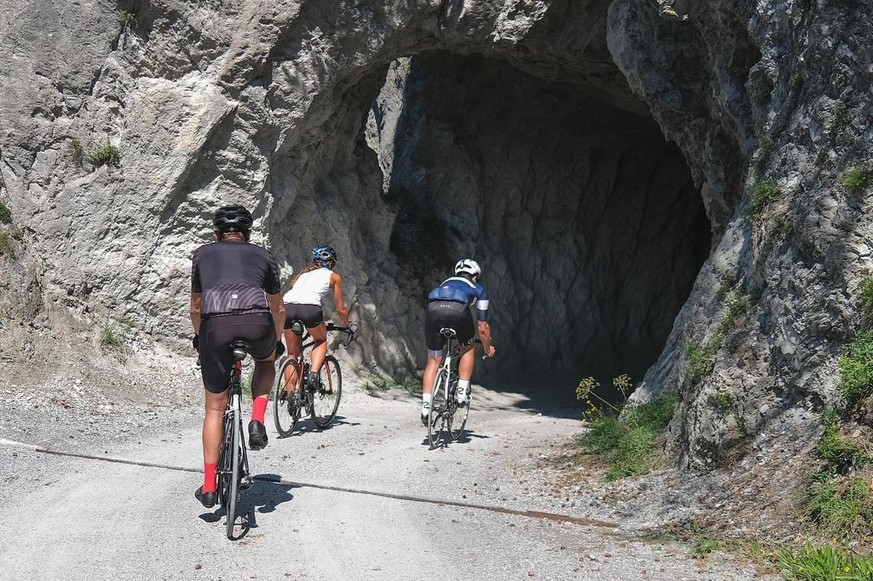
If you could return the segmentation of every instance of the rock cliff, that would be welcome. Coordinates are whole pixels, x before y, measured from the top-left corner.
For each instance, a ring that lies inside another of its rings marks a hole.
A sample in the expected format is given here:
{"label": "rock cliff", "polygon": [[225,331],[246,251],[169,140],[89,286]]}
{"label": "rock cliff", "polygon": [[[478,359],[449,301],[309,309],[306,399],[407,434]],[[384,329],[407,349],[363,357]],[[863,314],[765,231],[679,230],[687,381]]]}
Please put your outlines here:
{"label": "rock cliff", "polygon": [[[357,364],[407,374],[422,365],[422,296],[465,254],[481,260],[494,307],[493,326],[501,364],[482,381],[574,384],[582,375],[608,379],[624,372],[642,382],[634,397],[640,401],[671,388],[683,396],[667,443],[678,464],[700,468],[719,467],[736,447],[775,436],[805,446],[819,429],[817,419],[799,412],[835,400],[835,357],[859,325],[856,289],[871,266],[869,198],[842,187],[844,173],[870,162],[873,133],[870,122],[873,43],[859,2],[704,0],[688,5],[684,22],[660,18],[657,4],[644,0],[375,0],[357,3],[334,0],[163,0],[55,2],[0,2],[0,121],[0,198],[13,218],[2,230],[16,252],[5,252],[3,315],[47,325],[46,304],[127,324],[175,349],[186,345],[189,252],[208,238],[210,213],[221,203],[244,203],[256,213],[258,236],[286,267],[300,267],[313,243],[329,242],[338,249],[347,292],[363,328]],[[5,359],[26,357],[18,339],[3,344]],[[706,356],[705,373],[691,373],[692,358]]]}

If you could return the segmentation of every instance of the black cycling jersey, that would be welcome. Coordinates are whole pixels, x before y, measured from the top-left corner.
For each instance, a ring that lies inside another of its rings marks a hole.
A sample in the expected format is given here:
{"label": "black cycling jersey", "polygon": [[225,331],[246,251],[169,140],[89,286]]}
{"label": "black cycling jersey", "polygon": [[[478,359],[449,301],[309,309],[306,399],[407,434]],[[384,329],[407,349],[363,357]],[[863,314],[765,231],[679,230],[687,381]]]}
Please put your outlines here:
{"label": "black cycling jersey", "polygon": [[207,318],[211,316],[265,311],[269,311],[266,294],[278,294],[280,290],[279,268],[271,252],[262,247],[238,239],[226,239],[202,246],[195,250],[192,259],[192,293],[202,293],[201,306],[201,316]]}

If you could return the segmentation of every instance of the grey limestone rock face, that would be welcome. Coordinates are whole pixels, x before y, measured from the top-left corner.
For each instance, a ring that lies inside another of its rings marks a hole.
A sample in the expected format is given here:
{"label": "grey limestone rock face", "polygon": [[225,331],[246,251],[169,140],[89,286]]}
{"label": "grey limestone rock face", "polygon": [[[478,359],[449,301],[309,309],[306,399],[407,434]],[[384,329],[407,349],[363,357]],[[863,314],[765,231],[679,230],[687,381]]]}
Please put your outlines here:
{"label": "grey limestone rock face", "polygon": [[[840,185],[843,173],[870,161],[871,42],[858,4],[705,1],[683,4],[687,20],[662,19],[657,3],[640,0],[444,0],[347,4],[330,0],[146,0],[126,5],[105,1],[66,3],[0,1],[0,122],[0,201],[10,207],[27,245],[18,259],[0,258],[18,276],[3,288],[5,310],[24,319],[41,303],[87,304],[94,318],[128,320],[144,333],[178,350],[186,344],[189,258],[193,248],[209,240],[209,218],[217,205],[246,203],[256,214],[256,241],[268,244],[286,269],[302,267],[313,244],[328,242],[338,249],[347,295],[363,328],[358,348],[347,356],[363,374],[371,367],[389,374],[413,373],[423,363],[423,296],[463,254],[481,260],[492,296],[494,333],[501,359],[477,379],[496,384],[546,381],[572,388],[581,376],[596,376],[603,383],[623,372],[642,382],[633,399],[641,401],[671,389],[683,396],[667,442],[679,464],[702,468],[718,466],[732,450],[774,425],[808,440],[818,427],[804,414],[784,414],[793,405],[816,407],[835,398],[834,358],[858,326],[856,289],[871,267],[871,216],[867,195],[851,195]],[[749,211],[755,184],[772,183],[782,195],[761,210]],[[709,354],[705,373],[691,372],[694,349]],[[98,153],[116,147],[120,159],[101,164]],[[37,288],[22,300],[12,293]]]}

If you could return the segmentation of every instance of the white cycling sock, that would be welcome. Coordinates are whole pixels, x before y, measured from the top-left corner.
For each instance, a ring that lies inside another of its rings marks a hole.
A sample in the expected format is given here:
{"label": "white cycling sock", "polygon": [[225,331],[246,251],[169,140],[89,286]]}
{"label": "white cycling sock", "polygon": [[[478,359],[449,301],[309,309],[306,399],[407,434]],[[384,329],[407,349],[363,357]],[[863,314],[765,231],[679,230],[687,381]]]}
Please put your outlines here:
{"label": "white cycling sock", "polygon": [[457,400],[462,402],[466,400],[470,382],[469,380],[463,380],[459,379],[458,383],[456,396]]}

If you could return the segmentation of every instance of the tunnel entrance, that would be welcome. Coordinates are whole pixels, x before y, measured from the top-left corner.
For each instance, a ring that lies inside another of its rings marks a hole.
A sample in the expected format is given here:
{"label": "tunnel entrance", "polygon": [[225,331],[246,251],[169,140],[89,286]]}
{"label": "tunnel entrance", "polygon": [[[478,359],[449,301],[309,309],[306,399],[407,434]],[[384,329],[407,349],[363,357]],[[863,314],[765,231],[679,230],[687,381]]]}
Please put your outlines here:
{"label": "tunnel entrance", "polygon": [[679,148],[667,141],[643,104],[634,98],[627,87],[607,87],[585,78],[563,78],[498,59],[434,52],[396,62],[372,109],[368,142],[377,153],[384,177],[383,198],[396,212],[388,245],[397,262],[399,292],[422,305],[426,291],[443,280],[459,257],[473,257],[483,265],[482,282],[491,295],[491,322],[500,363],[474,379],[485,384],[549,383],[573,385],[582,377],[593,376],[605,385],[624,372],[638,382],[659,353],[710,249],[710,223]]}

